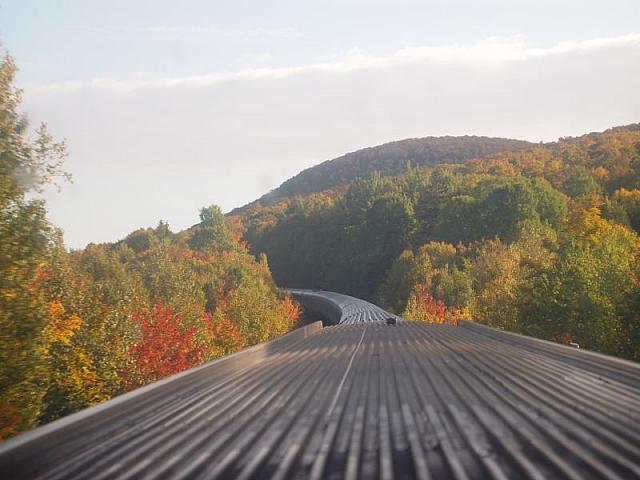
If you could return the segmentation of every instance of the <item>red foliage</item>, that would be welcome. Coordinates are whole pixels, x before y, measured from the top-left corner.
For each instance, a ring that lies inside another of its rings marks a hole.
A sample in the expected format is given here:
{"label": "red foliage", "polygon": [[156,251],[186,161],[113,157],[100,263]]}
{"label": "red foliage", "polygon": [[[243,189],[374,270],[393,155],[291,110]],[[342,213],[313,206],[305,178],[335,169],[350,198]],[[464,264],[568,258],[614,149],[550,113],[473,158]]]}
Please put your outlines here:
{"label": "red foliage", "polygon": [[568,331],[558,335],[552,340],[556,342],[567,345],[570,344],[573,340],[571,335]]}
{"label": "red foliage", "polygon": [[132,317],[141,327],[141,338],[132,348],[130,353],[137,367],[140,378],[134,383],[145,384],[196,366],[203,361],[206,346],[195,344],[195,329],[191,328],[187,329],[183,327],[184,314],[180,313],[175,314],[171,308],[158,302],[151,313],[145,310],[134,313]]}
{"label": "red foliage", "polygon": [[421,312],[425,319],[437,323],[444,323],[446,318],[447,310],[446,304],[442,301],[434,298],[428,290],[428,289],[421,285],[417,285],[415,290],[416,302],[418,311]]}

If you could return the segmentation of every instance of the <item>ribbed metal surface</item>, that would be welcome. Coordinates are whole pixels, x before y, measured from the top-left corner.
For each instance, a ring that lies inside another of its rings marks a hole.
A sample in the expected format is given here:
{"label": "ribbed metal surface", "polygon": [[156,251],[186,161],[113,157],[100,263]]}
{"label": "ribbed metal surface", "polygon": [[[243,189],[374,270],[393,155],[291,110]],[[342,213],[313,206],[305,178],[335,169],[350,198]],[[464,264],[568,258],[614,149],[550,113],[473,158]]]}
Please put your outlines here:
{"label": "ribbed metal surface", "polygon": [[[353,324],[385,320],[391,317],[401,322],[401,318],[367,301],[339,293],[319,290],[297,289],[288,289],[286,290],[305,305],[313,301],[323,300],[335,307],[338,313],[331,323],[338,324]],[[324,312],[325,316],[329,312]]]}
{"label": "ribbed metal surface", "polygon": [[37,447],[38,433],[14,446],[0,446],[0,471],[2,478],[91,479],[122,478],[232,478],[236,479],[277,478],[486,479],[522,478],[619,479],[640,478],[640,367],[636,364],[502,332],[464,322],[459,326],[404,322],[389,327],[382,321],[317,329],[274,345],[251,363],[224,369],[217,363],[164,383],[143,400],[126,407],[138,397],[120,402],[118,412],[104,420],[104,410],[75,435],[72,422],[65,428],[49,427],[58,440],[29,457],[23,451]]}

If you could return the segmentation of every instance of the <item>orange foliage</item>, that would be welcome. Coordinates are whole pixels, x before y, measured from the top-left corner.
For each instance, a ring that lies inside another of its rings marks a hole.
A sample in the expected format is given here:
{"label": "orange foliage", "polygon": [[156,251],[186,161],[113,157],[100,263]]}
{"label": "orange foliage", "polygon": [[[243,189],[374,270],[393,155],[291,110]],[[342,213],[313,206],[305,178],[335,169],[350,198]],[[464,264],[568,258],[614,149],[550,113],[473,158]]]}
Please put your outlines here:
{"label": "orange foliage", "polygon": [[297,302],[293,301],[289,295],[284,298],[283,304],[286,316],[292,326],[296,325],[298,322],[302,313],[300,306]]}
{"label": "orange foliage", "polygon": [[209,337],[209,350],[208,357],[213,358],[238,351],[246,346],[246,341],[241,334],[236,324],[225,318],[216,318],[210,313],[206,312],[202,319],[207,328]]}
{"label": "orange foliage", "polygon": [[244,245],[243,238],[246,233],[246,228],[245,224],[244,219],[241,215],[234,215],[227,217],[227,221],[228,221],[231,229],[232,235],[233,240],[240,245]]}
{"label": "orange foliage", "polygon": [[17,434],[19,430],[17,428],[21,420],[21,417],[16,407],[7,403],[0,403],[0,441],[1,441]]}
{"label": "orange foliage", "polygon": [[65,309],[61,302],[57,300],[49,303],[49,317],[51,321],[49,325],[50,329],[50,339],[52,343],[59,342],[66,345],[69,345],[75,332],[81,328],[83,324],[82,320],[76,315],[72,315],[66,318],[65,317]]}
{"label": "orange foliage", "polygon": [[606,182],[609,178],[609,171],[600,165],[599,167],[593,168],[591,172],[594,178],[598,181],[602,183]]}

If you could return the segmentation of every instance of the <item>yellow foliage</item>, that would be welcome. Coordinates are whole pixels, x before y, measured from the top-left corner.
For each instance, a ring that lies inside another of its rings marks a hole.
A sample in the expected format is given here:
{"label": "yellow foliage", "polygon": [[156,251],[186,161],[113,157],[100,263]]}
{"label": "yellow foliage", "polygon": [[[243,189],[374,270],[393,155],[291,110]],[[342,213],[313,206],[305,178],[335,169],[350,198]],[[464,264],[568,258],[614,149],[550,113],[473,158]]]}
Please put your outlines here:
{"label": "yellow foliage", "polygon": [[83,347],[73,342],[74,334],[83,327],[84,321],[76,314],[67,315],[66,310],[60,301],[56,300],[49,303],[48,310],[50,321],[47,330],[47,337],[50,346],[49,359],[51,368],[50,377],[51,385],[60,391],[64,392],[68,403],[76,408],[90,406],[108,399],[109,395],[105,391],[104,382],[99,378],[92,360]]}
{"label": "yellow foliage", "polygon": [[609,171],[603,167],[601,166],[597,166],[599,167],[593,168],[591,173],[596,180],[602,183],[606,182],[609,178]]}
{"label": "yellow foliage", "polygon": [[613,226],[602,217],[600,208],[594,204],[582,208],[578,207],[571,209],[569,214],[568,225],[569,232],[573,235],[584,240],[594,243],[606,232]]}
{"label": "yellow foliage", "polygon": [[454,308],[447,310],[447,323],[453,324],[457,325],[460,320],[465,320],[470,321],[474,320],[468,307],[460,309]]}
{"label": "yellow foliage", "polygon": [[640,205],[640,190],[636,189],[629,190],[622,188],[615,191],[612,197],[613,199],[618,201],[627,208],[637,206],[635,205]]}
{"label": "yellow foliage", "polygon": [[622,188],[618,190],[617,189],[614,193],[614,198],[625,199],[627,198],[632,199],[635,201],[640,201],[640,190],[636,189],[630,190],[624,189],[626,188]]}
{"label": "yellow foliage", "polygon": [[81,318],[75,314],[65,318],[65,309],[61,302],[57,301],[54,301],[49,303],[49,316],[50,320],[49,329],[49,339],[52,344],[58,342],[68,346],[76,331],[80,329],[83,325],[83,322]]}
{"label": "yellow foliage", "polygon": [[96,372],[91,359],[83,348],[74,345],[63,360],[60,371],[54,372],[53,379],[58,388],[67,392],[70,401],[85,406],[91,406],[108,399],[109,395],[104,392],[104,387],[103,382],[99,378]]}

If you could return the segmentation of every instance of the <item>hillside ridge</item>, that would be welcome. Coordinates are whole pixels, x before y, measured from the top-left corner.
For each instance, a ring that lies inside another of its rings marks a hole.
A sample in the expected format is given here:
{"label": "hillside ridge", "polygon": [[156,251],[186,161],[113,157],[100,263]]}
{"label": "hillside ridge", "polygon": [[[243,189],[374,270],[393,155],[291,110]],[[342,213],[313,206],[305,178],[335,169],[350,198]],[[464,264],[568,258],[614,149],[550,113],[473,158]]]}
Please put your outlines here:
{"label": "hillside ridge", "polygon": [[431,136],[398,140],[371,147],[363,148],[323,162],[302,171],[284,182],[278,187],[246,205],[233,209],[229,215],[243,214],[254,205],[269,206],[282,199],[299,195],[306,195],[345,185],[358,178],[367,178],[374,172],[378,172],[382,177],[399,175],[407,171],[407,166],[421,167],[447,163],[462,163],[469,160],[481,158],[501,152],[523,150],[537,145],[528,141],[504,138],[470,135],[462,136]]}

